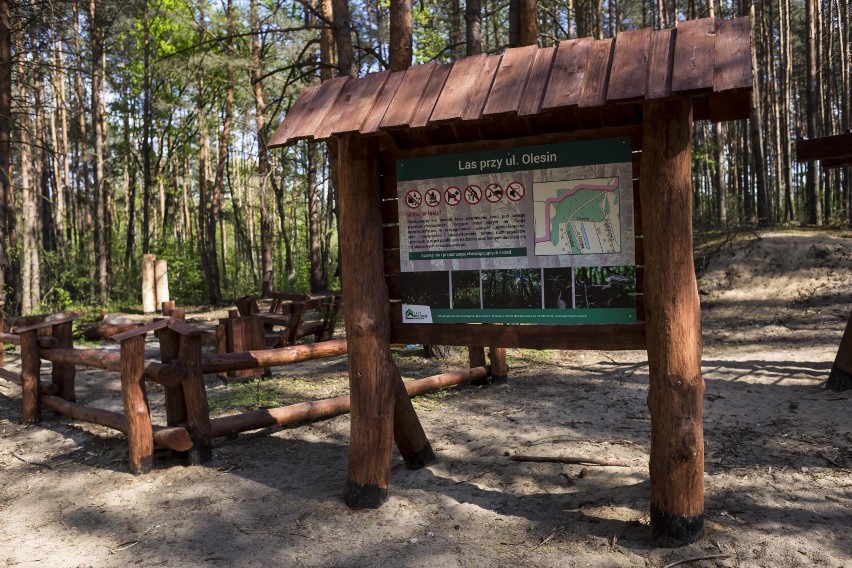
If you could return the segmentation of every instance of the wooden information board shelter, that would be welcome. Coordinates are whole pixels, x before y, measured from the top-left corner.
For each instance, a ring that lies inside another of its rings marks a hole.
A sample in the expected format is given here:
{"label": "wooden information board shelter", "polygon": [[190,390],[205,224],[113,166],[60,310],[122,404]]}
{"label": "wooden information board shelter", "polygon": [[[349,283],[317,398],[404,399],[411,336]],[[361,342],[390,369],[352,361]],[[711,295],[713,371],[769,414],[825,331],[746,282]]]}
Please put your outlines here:
{"label": "wooden information board shelter", "polygon": [[[819,161],[823,168],[831,168],[852,167],[852,131],[840,134],[796,141],[796,153],[798,161]],[[852,389],[852,314],[850,314],[835,361],[833,365],[826,384],[826,388],[837,392]]]}
{"label": "wooden information board shelter", "polygon": [[[708,19],[681,22],[676,29],[624,31],[616,39],[563,41],[556,47],[519,47],[498,55],[479,55],[447,64],[423,64],[398,72],[377,72],[359,79],[335,78],[304,90],[270,141],[271,148],[305,139],[329,141],[338,160],[340,240],[351,397],[351,434],[345,502],[352,508],[379,507],[388,495],[393,440],[410,466],[424,465],[435,458],[405,391],[390,352],[391,342],[564,349],[647,349],[650,368],[649,404],[652,428],[650,467],[652,532],[660,546],[677,546],[695,541],[703,535],[704,479],[700,314],[692,254],[691,191],[691,145],[693,120],[721,121],[748,118],[752,82],[750,26],[746,18],[723,21]],[[399,160],[614,138],[629,138],[632,158],[637,310],[635,323],[598,323],[593,325],[440,323],[403,323],[401,305],[400,215],[397,188]]]}

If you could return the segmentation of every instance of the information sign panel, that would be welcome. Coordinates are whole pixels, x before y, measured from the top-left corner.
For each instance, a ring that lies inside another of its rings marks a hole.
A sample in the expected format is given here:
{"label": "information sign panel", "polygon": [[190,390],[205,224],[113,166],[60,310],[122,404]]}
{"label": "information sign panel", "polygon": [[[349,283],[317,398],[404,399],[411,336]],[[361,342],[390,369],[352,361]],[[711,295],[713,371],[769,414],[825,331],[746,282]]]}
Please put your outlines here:
{"label": "information sign panel", "polygon": [[633,215],[632,151],[629,137],[601,139],[397,160],[403,307],[404,323],[542,323],[553,324],[636,323],[635,250]]}

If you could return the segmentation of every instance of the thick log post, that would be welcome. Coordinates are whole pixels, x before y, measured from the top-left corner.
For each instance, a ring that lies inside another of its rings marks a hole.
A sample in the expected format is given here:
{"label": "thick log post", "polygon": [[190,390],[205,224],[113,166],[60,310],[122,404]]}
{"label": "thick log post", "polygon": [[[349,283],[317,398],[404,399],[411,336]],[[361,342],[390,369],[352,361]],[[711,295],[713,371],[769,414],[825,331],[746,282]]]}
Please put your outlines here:
{"label": "thick log post", "polygon": [[[469,368],[486,367],[487,363],[486,357],[485,348],[480,346],[469,346],[468,348]],[[492,383],[492,376],[489,374],[481,379],[471,382],[472,385],[477,386],[488,385]]]}
{"label": "thick log post", "polygon": [[390,330],[388,293],[384,275],[378,143],[374,140],[346,137],[340,140],[338,159],[339,169],[340,241],[342,265],[342,279],[346,305],[345,325],[347,334],[351,407],[349,460],[344,499],[350,508],[378,508],[387,498],[390,476],[395,421],[400,426],[396,433],[398,446],[426,456],[428,445],[408,396],[397,396],[398,371],[391,357],[389,340]]}
{"label": "thick log post", "polygon": [[852,313],[850,317],[841,340],[841,342],[825,388],[838,392],[852,388]]}
{"label": "thick log post", "polygon": [[507,379],[509,369],[506,358],[506,348],[496,347],[489,347],[489,355],[492,381],[495,382]]}
{"label": "thick log post", "polygon": [[156,257],[152,254],[144,254],[142,265],[142,297],[143,313],[149,314],[155,312],[157,303],[156,298],[156,288],[155,267]]}
{"label": "thick log post", "polygon": [[153,464],[153,433],[145,389],[144,368],[144,355],[145,335],[141,334],[123,340],[120,345],[121,361],[121,381],[122,395],[127,425],[127,434],[129,450],[129,465],[132,473],[138,475],[149,472]]}
{"label": "thick log post", "polygon": [[395,364],[391,361],[394,374],[394,438],[398,449],[405,462],[408,469],[419,469],[436,462],[437,458],[420,423],[410,399],[410,395]]}
{"label": "thick log post", "polygon": [[700,310],[693,264],[691,212],[691,147],[692,107],[688,98],[670,101],[649,102],[644,105],[643,148],[641,159],[641,197],[644,233],[645,280],[644,284],[648,356],[650,372],[648,403],[651,419],[651,453],[650,460],[652,537],[657,545],[667,547],[686,545],[700,539],[703,533],[704,489],[704,449],[702,415],[703,379],[701,373],[701,345]]}
{"label": "thick log post", "polygon": [[161,299],[161,315],[165,317],[171,317],[173,311],[176,307],[175,301],[168,300],[162,301]]}
{"label": "thick log post", "polygon": [[37,423],[40,419],[40,408],[39,393],[41,362],[38,343],[38,329],[31,329],[20,333],[22,401],[22,423],[27,424]]}
{"label": "thick log post", "polygon": [[[76,400],[75,387],[76,367],[74,364],[62,363],[54,363],[52,370],[52,382],[57,388],[57,395],[64,399],[72,402]],[[57,348],[73,348],[72,321],[61,323],[52,327],[52,335],[57,341]]]}
{"label": "thick log post", "polygon": [[[165,403],[167,420],[167,424],[170,426],[186,423],[187,419],[186,407],[183,390],[183,384],[165,387]],[[181,335],[167,327],[158,331],[158,337],[161,362],[165,365],[175,364],[179,358],[180,342]]]}
{"label": "thick log post", "polygon": [[183,383],[184,397],[187,415],[187,422],[193,442],[193,446],[189,453],[189,461],[193,464],[201,464],[212,458],[212,434],[208,403],[202,371],[201,350],[201,336],[196,334],[182,336],[179,355],[180,364],[187,370],[188,375]]}

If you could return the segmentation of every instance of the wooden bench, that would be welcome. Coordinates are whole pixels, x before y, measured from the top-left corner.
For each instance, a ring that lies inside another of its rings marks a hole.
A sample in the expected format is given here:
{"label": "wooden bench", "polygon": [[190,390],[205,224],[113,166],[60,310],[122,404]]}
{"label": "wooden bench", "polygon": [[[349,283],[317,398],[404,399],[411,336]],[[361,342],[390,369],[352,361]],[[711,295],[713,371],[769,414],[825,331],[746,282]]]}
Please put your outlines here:
{"label": "wooden bench", "polygon": [[265,346],[269,348],[281,347],[295,344],[301,338],[313,335],[316,341],[330,340],[333,335],[342,303],[342,295],[334,293],[312,295],[271,292],[269,296],[271,300],[268,312],[261,312],[256,297],[251,295],[240,298],[235,303],[241,316],[256,316],[264,323],[264,332]]}

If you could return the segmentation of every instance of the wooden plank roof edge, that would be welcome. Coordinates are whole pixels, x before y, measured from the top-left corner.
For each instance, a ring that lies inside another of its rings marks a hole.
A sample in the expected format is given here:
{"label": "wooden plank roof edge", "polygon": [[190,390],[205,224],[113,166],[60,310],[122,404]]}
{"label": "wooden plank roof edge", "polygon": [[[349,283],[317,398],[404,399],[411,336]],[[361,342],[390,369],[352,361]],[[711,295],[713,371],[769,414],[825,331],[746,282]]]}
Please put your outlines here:
{"label": "wooden plank roof edge", "polygon": [[[644,96],[634,97],[630,88],[630,98],[609,100],[607,91],[613,79],[612,73],[619,71],[613,67],[618,42],[616,37],[610,45],[606,77],[599,77],[597,87],[605,90],[600,98],[591,92],[586,92],[583,101],[588,108],[603,108],[616,103],[671,96],[706,95],[710,98],[736,92],[751,91],[751,85],[741,84],[746,77],[745,70],[740,78],[735,75],[745,58],[742,54],[744,49],[751,52],[751,34],[731,34],[735,44],[726,56],[732,58],[734,79],[726,82],[731,88],[716,89],[714,82],[715,60],[717,48],[715,39],[719,22],[737,21],[740,29],[747,22],[750,31],[750,21],[747,16],[728,20],[704,18],[679,22],[678,26],[689,30],[690,45],[678,45],[680,37],[677,27],[671,30],[673,49],[669,56],[669,80],[680,70],[672,67],[683,66],[685,74],[673,84],[670,91],[662,92],[658,89],[652,92],[650,84],[646,84]],[[430,79],[435,68],[435,62],[410,67],[397,85],[387,74],[380,87],[369,97],[372,101],[360,120],[348,120],[346,132],[335,131],[336,125],[323,124],[329,117],[344,116],[346,111],[335,108],[343,92],[343,81],[364,81],[368,76],[353,79],[342,77],[333,79],[338,83],[332,88],[330,81],[307,88],[295,102],[290,112],[271,138],[268,147],[272,148],[290,145],[301,139],[327,140],[341,135],[358,134],[364,136],[408,126],[404,111],[400,108],[391,121],[386,113],[390,111],[399,92],[395,89],[390,101],[375,130],[365,130],[367,122],[375,122],[376,107],[382,98],[385,85],[393,84],[402,89],[410,71],[425,66],[430,66]],[[589,37],[561,41],[552,54],[543,93],[536,113],[530,116],[570,107],[577,107],[581,96],[572,96],[573,104],[558,103],[552,93],[556,76],[555,67],[563,43],[571,41],[573,46]],[[471,123],[481,119],[482,115],[474,117],[464,112],[460,118],[432,120],[431,114],[422,125],[422,117],[416,128],[425,128],[458,122]],[[507,100],[517,98],[522,105],[524,94],[536,57],[543,48],[530,49],[531,57],[523,82],[518,81],[519,97],[506,93]],[[444,77],[440,92],[429,110],[435,111],[442,96],[449,76],[456,64],[469,58],[461,58],[452,62]],[[489,101],[493,87],[498,75],[497,71],[490,77],[492,84],[483,106],[483,111]],[[652,48],[642,43],[644,49],[649,50],[646,55],[650,82]],[[701,62],[693,60],[702,44],[713,53],[701,52]],[[348,93],[361,92],[349,85]],[[693,66],[700,62],[700,68],[688,67],[691,61]],[[581,95],[587,85],[583,84],[579,86]],[[714,38],[702,38],[703,31]],[[585,62],[584,68],[587,74],[590,62]],[[416,109],[412,109],[407,118],[411,118]],[[644,32],[634,30],[630,32],[655,33],[662,31]],[[588,78],[584,76],[581,80],[584,84]],[[425,113],[425,108],[420,113],[421,118]]]}

